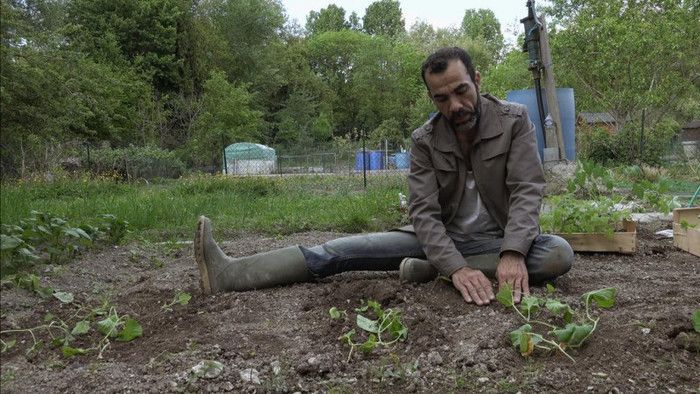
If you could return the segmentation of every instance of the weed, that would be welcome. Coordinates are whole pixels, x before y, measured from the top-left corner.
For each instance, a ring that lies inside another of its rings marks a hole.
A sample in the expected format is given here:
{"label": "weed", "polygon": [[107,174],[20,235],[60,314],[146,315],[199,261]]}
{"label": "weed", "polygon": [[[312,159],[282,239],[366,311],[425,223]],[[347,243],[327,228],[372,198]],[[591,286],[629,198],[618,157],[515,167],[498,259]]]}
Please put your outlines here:
{"label": "weed", "polygon": [[691,319],[693,327],[696,332],[700,333],[700,309],[696,309],[693,314]]}
{"label": "weed", "polygon": [[[597,328],[600,318],[593,318],[590,313],[593,302],[602,308],[609,308],[614,305],[617,292],[615,288],[607,288],[589,292],[584,294],[585,316],[575,319],[578,315],[570,306],[550,296],[554,293],[554,289],[551,285],[547,286],[549,296],[542,298],[530,295],[524,296],[518,308],[514,303],[511,285],[506,285],[498,293],[496,297],[504,306],[512,308],[526,323],[509,334],[512,343],[525,358],[529,356],[537,349],[550,350],[558,350],[573,362],[576,361],[566,352],[566,348],[579,348],[590,337]],[[535,320],[542,308],[547,310],[552,318],[548,321]],[[547,336],[534,332],[532,324],[547,328]],[[554,319],[563,321],[566,325],[562,327],[552,324]]]}

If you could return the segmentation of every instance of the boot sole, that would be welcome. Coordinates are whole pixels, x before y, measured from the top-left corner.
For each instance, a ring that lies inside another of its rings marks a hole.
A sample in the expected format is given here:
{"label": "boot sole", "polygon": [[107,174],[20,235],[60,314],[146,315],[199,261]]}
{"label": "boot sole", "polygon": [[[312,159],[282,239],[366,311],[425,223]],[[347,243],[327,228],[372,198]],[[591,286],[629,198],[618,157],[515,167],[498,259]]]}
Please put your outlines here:
{"label": "boot sole", "polygon": [[205,258],[203,241],[204,239],[204,221],[201,217],[198,221],[197,230],[194,243],[195,254],[195,258],[200,275],[200,287],[204,294],[208,295],[212,294],[206,262]]}

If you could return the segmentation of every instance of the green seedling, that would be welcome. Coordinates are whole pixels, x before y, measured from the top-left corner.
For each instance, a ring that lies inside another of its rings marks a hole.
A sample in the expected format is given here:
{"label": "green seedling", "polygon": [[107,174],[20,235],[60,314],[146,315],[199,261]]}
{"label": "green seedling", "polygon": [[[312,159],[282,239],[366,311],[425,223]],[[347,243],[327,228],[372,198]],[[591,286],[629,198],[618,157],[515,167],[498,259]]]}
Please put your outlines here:
{"label": "green seedling", "polygon": [[[356,342],[354,338],[360,335],[354,328],[338,338],[350,347],[347,361],[349,362],[356,348],[365,353],[370,353],[378,346],[388,347],[399,341],[404,341],[407,336],[408,329],[401,321],[401,317],[400,312],[389,308],[383,309],[379,303],[373,300],[369,300],[366,302],[363,301],[360,307],[355,309],[356,315],[356,324],[361,331],[368,334],[367,339],[363,342]],[[330,318],[337,319],[344,315],[347,319],[347,313],[334,307],[329,310]],[[361,314],[370,312],[377,318],[373,320]]]}
{"label": "green seedling", "polygon": [[[60,348],[63,356],[68,357],[87,354],[92,351],[97,351],[99,359],[113,340],[125,342],[131,341],[143,334],[142,328],[138,322],[127,315],[119,315],[115,307],[105,302],[98,307],[90,308],[76,302],[73,294],[69,292],[56,291],[40,285],[36,276],[31,276],[29,281],[20,282],[24,284],[28,283],[35,292],[37,288],[49,293],[63,304],[74,307],[73,315],[64,320],[57,317],[51,313],[46,314],[41,325],[32,328],[18,329],[0,331],[0,336],[11,336],[25,334],[30,334],[33,343],[24,353],[29,358],[36,356],[45,345],[45,341],[38,336],[42,332],[48,336],[47,342],[56,348]],[[99,341],[88,347],[79,347],[74,344],[78,338],[85,336],[91,332],[93,325],[102,336]],[[17,342],[13,336],[6,340],[0,338],[0,352],[4,353],[15,346]]]}
{"label": "green seedling", "polygon": [[168,303],[163,305],[161,309],[164,311],[173,311],[173,306],[177,304],[184,306],[188,304],[192,297],[190,293],[184,292],[178,292],[174,297],[172,301]]}
{"label": "green seedling", "polygon": [[692,317],[692,323],[693,327],[696,332],[700,333],[700,309],[696,309],[693,314]]}
{"label": "green seedling", "polygon": [[[507,284],[496,295],[497,300],[507,307],[512,308],[526,323],[510,333],[511,342],[525,358],[529,356],[537,349],[550,350],[558,350],[574,363],[574,359],[565,349],[581,347],[597,328],[600,318],[593,318],[590,313],[593,303],[602,308],[611,308],[614,304],[617,291],[615,288],[606,288],[586,293],[582,295],[585,307],[585,316],[577,319],[578,315],[570,306],[554,298],[548,297],[555,292],[552,285],[547,286],[548,296],[544,297],[524,296],[519,306],[516,306],[513,300],[512,287]],[[546,321],[536,320],[543,308],[547,311],[550,319]],[[548,329],[544,335],[534,331],[533,325]],[[564,322],[564,327],[554,324],[556,322]]]}
{"label": "green seedling", "polygon": [[612,236],[616,227],[624,220],[630,218],[630,213],[626,211],[618,211],[613,206],[621,201],[602,196],[594,200],[578,200],[569,194],[550,197],[548,201],[552,208],[542,214],[540,222],[543,232],[550,233],[600,233]]}
{"label": "green seedling", "polygon": [[344,310],[340,310],[335,307],[333,307],[329,309],[329,314],[332,320],[333,319],[339,319],[343,317],[347,318],[347,312]]}

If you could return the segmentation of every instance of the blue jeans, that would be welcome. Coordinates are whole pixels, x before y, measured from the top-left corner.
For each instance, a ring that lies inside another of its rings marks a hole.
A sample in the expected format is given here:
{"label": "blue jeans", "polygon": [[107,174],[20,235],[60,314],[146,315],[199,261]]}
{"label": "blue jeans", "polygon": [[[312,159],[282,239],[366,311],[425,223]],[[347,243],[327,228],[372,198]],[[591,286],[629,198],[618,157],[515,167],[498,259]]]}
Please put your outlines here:
{"label": "blue jeans", "polygon": [[[380,233],[372,233],[339,238],[311,248],[300,247],[310,271],[318,277],[324,277],[348,271],[383,271],[398,270],[402,260],[407,257],[427,258],[415,234],[398,231]],[[525,260],[531,282],[536,283],[552,279],[565,273],[570,269],[574,259],[573,251],[568,243],[558,236],[543,234],[535,238]],[[454,242],[457,249],[464,257],[487,255],[491,258],[480,259],[474,267],[467,258],[464,265],[483,271],[488,277],[494,277],[503,238],[494,238],[485,240],[465,242]]]}

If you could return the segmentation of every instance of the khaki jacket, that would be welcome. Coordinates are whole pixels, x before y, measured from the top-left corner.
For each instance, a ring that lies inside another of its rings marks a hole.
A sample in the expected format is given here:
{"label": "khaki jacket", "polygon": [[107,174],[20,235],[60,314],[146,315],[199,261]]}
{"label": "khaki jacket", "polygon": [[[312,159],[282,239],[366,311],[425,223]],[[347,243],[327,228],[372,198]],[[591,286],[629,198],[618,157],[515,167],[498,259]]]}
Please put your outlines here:
{"label": "khaki jacket", "polygon": [[[530,121],[525,107],[518,104],[501,101],[489,95],[483,95],[481,102],[481,117],[477,133],[470,149],[470,159],[477,187],[485,207],[504,232],[504,241],[500,251],[515,251],[525,256],[529,250],[532,242],[539,233],[539,210],[545,182],[537,148],[534,125]],[[409,180],[409,213],[413,226],[402,227],[401,231],[414,231],[421,244],[428,259],[442,274],[448,276],[467,264],[446,232],[445,224],[449,224],[455,218],[465,187],[467,167],[454,132],[444,117],[439,114],[412,133],[412,141]]]}

